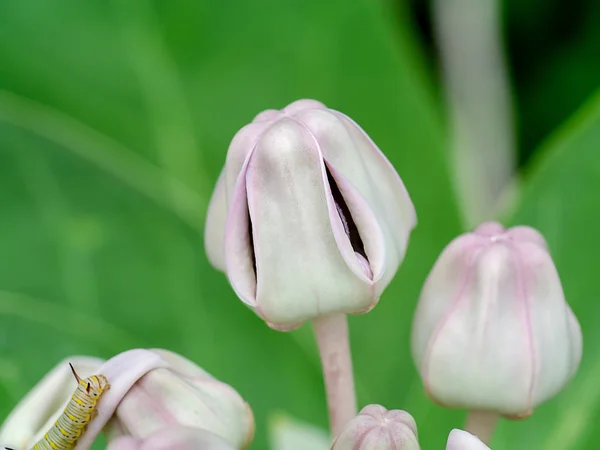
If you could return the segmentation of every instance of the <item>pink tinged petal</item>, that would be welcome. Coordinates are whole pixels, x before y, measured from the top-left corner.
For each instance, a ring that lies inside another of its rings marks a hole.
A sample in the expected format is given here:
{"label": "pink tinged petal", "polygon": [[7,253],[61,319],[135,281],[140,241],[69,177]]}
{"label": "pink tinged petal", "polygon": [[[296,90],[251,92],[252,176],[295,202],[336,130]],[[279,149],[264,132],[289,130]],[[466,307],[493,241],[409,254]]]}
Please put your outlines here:
{"label": "pink tinged petal", "polygon": [[204,234],[204,243],[208,259],[213,266],[219,270],[225,271],[224,239],[225,237],[225,226],[227,214],[227,203],[225,185],[225,178],[224,171],[221,171],[214,191],[210,200]]}
{"label": "pink tinged petal", "polygon": [[[366,254],[370,275],[364,280],[376,283],[382,277],[385,267],[385,240],[377,219],[367,202],[358,190],[332,166],[328,166],[333,179],[343,198],[345,204],[349,211],[351,220],[356,227]],[[336,241],[348,265],[358,277],[364,278],[365,271],[361,266],[356,264],[357,259],[355,255],[350,256],[350,251],[355,252],[352,248],[346,249],[348,242],[347,236],[341,236],[336,232]],[[334,227],[335,232],[340,228]]]}
{"label": "pink tinged petal", "polygon": [[261,133],[269,126],[269,122],[261,121],[263,122],[254,122],[247,125],[237,132],[229,146],[227,153],[226,161],[224,170],[226,195],[228,208],[234,194],[234,189],[240,174]]}
{"label": "pink tinged petal", "polygon": [[110,359],[99,369],[99,373],[105,375],[111,386],[109,390],[104,392],[97,408],[98,414],[96,418],[90,422],[84,434],[78,440],[75,450],[89,449],[99,433],[107,423],[126,394],[135,383],[143,376],[154,369],[169,366],[159,355],[141,348],[124,352]]}
{"label": "pink tinged petal", "polygon": [[581,354],[582,339],[579,325],[565,299],[559,277],[552,259],[547,251],[535,240],[519,244],[516,250],[516,257],[522,277],[522,288],[528,302],[536,367],[536,375],[532,388],[532,402],[534,407],[554,396],[572,377],[579,365]]}
{"label": "pink tinged petal", "polygon": [[274,120],[278,118],[282,115],[281,111],[277,110],[275,110],[269,109],[271,110],[266,110],[260,113],[256,116],[255,117],[252,122],[254,123],[259,122],[266,122]]}
{"label": "pink tinged petal", "polygon": [[524,226],[518,226],[512,228],[508,230],[507,234],[509,238],[516,242],[520,242],[525,243],[527,242],[538,245],[540,247],[547,250],[548,248],[545,238],[541,234],[540,232],[530,227]]}
{"label": "pink tinged petal", "polygon": [[298,120],[302,121],[311,131],[319,143],[325,159],[330,167],[335,168],[336,172],[348,180],[352,180],[352,184],[364,198],[377,218],[386,243],[386,256],[385,271],[380,282],[382,291],[393,277],[405,253],[410,232],[416,224],[416,214],[409,196],[400,178],[391,164],[359,126],[349,118],[341,113],[331,110],[308,110],[297,114]]}
{"label": "pink tinged petal", "polygon": [[[335,207],[327,182],[325,167],[316,142],[307,129],[293,120],[282,119],[270,127],[261,137],[249,163],[246,178],[248,204],[253,228],[254,248],[257,264],[257,300],[259,311],[268,322],[277,326],[289,326],[322,314],[337,312],[351,313],[361,311],[373,302],[373,293],[359,262],[354,258],[355,270],[362,272],[361,278],[355,275],[340,252],[337,241],[343,233],[343,225]],[[354,253],[348,241],[343,251]]]}
{"label": "pink tinged petal", "polygon": [[151,349],[151,351],[157,354],[171,366],[170,370],[179,375],[182,376],[199,379],[214,380],[215,378],[210,374],[201,368],[194,362],[174,352],[163,349]]}
{"label": "pink tinged petal", "polygon": [[233,450],[235,449],[216,435],[205,430],[176,425],[166,427],[152,434],[145,439],[137,439],[129,436],[120,438],[110,443],[107,450],[195,450],[199,449],[208,450]]}
{"label": "pink tinged petal", "polygon": [[[419,371],[424,376],[425,357],[431,340],[435,338],[435,333],[449,318],[455,304],[460,301],[462,293],[466,288],[469,281],[471,260],[478,250],[484,247],[488,240],[470,233],[458,237],[446,247],[436,262],[424,285],[419,301],[412,328],[412,336],[411,341],[413,358]],[[424,381],[427,386],[427,380]]]}
{"label": "pink tinged petal", "polygon": [[332,446],[332,450],[419,450],[416,425],[415,421],[408,413],[398,410],[389,411],[380,405],[368,405],[362,409],[358,416],[348,423],[345,428],[336,439]]}
{"label": "pink tinged petal", "polygon": [[141,446],[141,441],[137,439],[130,436],[122,436],[109,443],[107,450],[140,450]]}
{"label": "pink tinged petal", "polygon": [[307,99],[302,99],[294,102],[285,107],[283,110],[284,114],[293,115],[301,111],[307,110],[318,109],[326,109],[325,105],[315,100]]}
{"label": "pink tinged petal", "polygon": [[514,252],[501,241],[478,252],[464,276],[463,283],[456,295],[457,300],[446,321],[441,322],[431,340],[424,363],[423,376],[431,396],[441,404],[473,409],[490,410],[506,415],[525,414],[531,409],[531,388],[535,371],[535,360],[531,347],[531,336],[527,301],[520,290],[520,272],[514,260]]}
{"label": "pink tinged petal", "polygon": [[234,190],[226,225],[225,240],[225,252],[226,272],[232,287],[238,296],[243,302],[252,307],[256,306],[257,281],[255,267],[255,256],[254,239],[250,232],[250,213],[248,207],[246,183],[247,170],[250,156],[249,154],[240,173]]}
{"label": "pink tinged petal", "polygon": [[450,434],[447,443],[446,450],[490,450],[488,446],[486,445],[476,437],[465,431],[453,429]]}
{"label": "pink tinged petal", "polygon": [[474,231],[474,233],[483,237],[491,237],[503,234],[506,230],[500,223],[494,222],[487,222],[478,226]]}

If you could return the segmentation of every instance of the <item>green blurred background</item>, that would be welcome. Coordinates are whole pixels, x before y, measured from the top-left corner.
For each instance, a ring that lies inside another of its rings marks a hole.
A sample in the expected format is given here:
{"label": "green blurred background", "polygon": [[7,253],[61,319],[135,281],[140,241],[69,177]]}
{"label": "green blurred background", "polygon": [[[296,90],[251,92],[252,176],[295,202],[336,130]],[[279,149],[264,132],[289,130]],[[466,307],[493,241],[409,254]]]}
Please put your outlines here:
{"label": "green blurred background", "polygon": [[[424,396],[409,353],[410,324],[421,284],[440,251],[461,229],[459,211],[450,181],[447,134],[428,2],[363,0],[154,1],[150,0],[4,0],[0,2],[0,419],[57,362],[73,353],[108,357],[131,347],[161,347],[180,352],[238,390],[251,403],[258,423],[254,449],[266,449],[269,416],[281,412],[325,428],[327,417],[318,356],[308,327],[288,334],[271,331],[235,297],[224,276],[212,269],[204,255],[202,233],[207,203],[233,134],[263,108],[280,108],[299,98],[315,98],[354,117],[381,147],[402,176],[418,211],[419,225],[413,235],[405,263],[373,313],[350,320],[360,404],[377,403],[410,411],[418,422],[423,449],[442,449],[450,429],[462,426],[464,413],[435,407]],[[585,347],[581,370],[568,388],[524,422],[502,422],[493,442],[493,449],[596,449],[600,433],[596,425],[600,412],[600,318],[598,261],[600,246],[600,97],[593,94],[600,84],[600,3],[591,1],[506,0],[503,15],[516,104],[523,187],[505,223],[525,223],[539,228],[548,238],[568,298],[583,327]]]}

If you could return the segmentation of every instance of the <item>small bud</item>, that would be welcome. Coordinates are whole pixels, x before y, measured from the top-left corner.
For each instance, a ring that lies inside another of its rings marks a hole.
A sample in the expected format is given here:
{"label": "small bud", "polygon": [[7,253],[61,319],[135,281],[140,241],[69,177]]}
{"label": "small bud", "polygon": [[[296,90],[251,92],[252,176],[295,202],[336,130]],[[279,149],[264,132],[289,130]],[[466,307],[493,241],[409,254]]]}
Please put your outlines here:
{"label": "small bud", "polygon": [[412,330],[412,345],[413,355],[427,392],[435,401],[445,406],[493,412],[511,418],[520,418],[530,415],[535,407],[560,391],[576,372],[581,358],[582,338],[578,322],[565,300],[560,280],[544,239],[538,231],[528,227],[517,227],[507,230],[497,223],[487,223],[451,242],[438,259],[423,288]]}
{"label": "small bud", "polygon": [[106,450],[196,450],[200,449],[205,450],[236,450],[218,436],[205,430],[177,425],[161,429],[145,438],[135,438],[131,436],[123,436],[111,442]]}
{"label": "small bud", "polygon": [[480,440],[476,437],[469,433],[465,431],[453,429],[450,434],[447,443],[446,450],[489,450],[491,449]]}
{"label": "small bud", "polygon": [[417,427],[413,418],[407,412],[399,410],[387,410],[379,405],[368,405],[362,409],[356,417],[348,423],[344,429],[332,444],[332,450],[420,450],[417,435]]}
{"label": "small bud", "polygon": [[360,127],[348,117],[313,100],[300,100],[279,111],[269,110],[258,115],[253,122],[238,132],[230,145],[225,166],[213,194],[207,217],[205,243],[209,258],[215,267],[226,272],[237,295],[271,326],[280,330],[291,329],[317,316],[338,313],[354,314],[363,313],[374,307],[384,289],[392,279],[404,257],[410,233],[416,223],[415,211],[404,185],[390,163]]}

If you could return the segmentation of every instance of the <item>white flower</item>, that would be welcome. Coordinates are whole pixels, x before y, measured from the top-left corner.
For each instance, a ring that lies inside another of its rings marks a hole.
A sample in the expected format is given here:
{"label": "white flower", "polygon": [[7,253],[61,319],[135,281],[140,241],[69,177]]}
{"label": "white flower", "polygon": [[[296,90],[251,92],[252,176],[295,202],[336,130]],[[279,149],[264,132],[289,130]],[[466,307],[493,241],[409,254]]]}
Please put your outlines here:
{"label": "white flower", "polygon": [[372,308],[396,272],[405,254],[410,233],[416,223],[415,210],[402,181],[390,163],[360,127],[348,117],[313,100],[300,100],[289,105],[281,111],[266,110],[236,134],[229,148],[226,163],[213,194],[207,217],[205,244],[209,258],[215,267],[226,272],[237,295],[273,328],[290,329],[318,316],[336,313],[363,313]]}
{"label": "white flower", "polygon": [[538,231],[528,227],[517,227],[507,230],[497,223],[487,223],[451,242],[438,259],[423,288],[412,329],[412,343],[413,355],[427,392],[437,402],[446,406],[494,412],[507,417],[524,417],[532,413],[534,408],[560,391],[576,372],[581,358],[582,338],[578,322],[565,300],[560,280],[544,239]]}
{"label": "white flower", "polygon": [[[233,388],[215,379],[194,363],[174,353],[164,350],[135,349],[121,353],[105,362],[94,358],[74,357],[56,367],[27,395],[9,416],[0,430],[0,441],[19,450],[32,447],[54,423],[68,402],[76,385],[68,365],[70,361],[83,378],[96,373],[104,375],[110,384],[110,389],[103,393],[97,405],[97,416],[90,421],[85,431],[77,441],[76,450],[88,450],[100,432],[110,422],[107,428],[109,439],[131,437],[141,444],[147,438],[164,429],[177,425],[213,433],[235,449],[243,449],[252,441],[254,430],[254,420],[250,408]],[[186,433],[181,434],[192,438],[197,435]],[[175,436],[166,432],[164,436]]]}

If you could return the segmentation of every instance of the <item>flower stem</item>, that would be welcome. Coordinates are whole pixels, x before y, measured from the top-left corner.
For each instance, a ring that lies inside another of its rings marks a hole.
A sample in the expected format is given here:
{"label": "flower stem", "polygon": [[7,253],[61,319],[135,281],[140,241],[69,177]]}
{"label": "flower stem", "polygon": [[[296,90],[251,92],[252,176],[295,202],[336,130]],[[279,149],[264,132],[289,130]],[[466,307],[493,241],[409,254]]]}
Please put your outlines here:
{"label": "flower stem", "polygon": [[347,318],[345,314],[335,314],[314,319],[313,326],[322,362],[329,414],[331,431],[334,437],[340,434],[343,428],[357,413],[357,407],[350,350]]}
{"label": "flower stem", "polygon": [[452,162],[455,182],[462,205],[465,224],[469,227],[494,217],[506,194],[505,188],[511,184],[515,171],[515,136],[511,93],[503,46],[501,0],[433,0],[435,30],[439,49],[452,133]]}
{"label": "flower stem", "polygon": [[470,433],[476,436],[487,445],[489,444],[496,425],[500,417],[496,413],[485,411],[480,411],[474,410],[468,412],[465,428]]}

